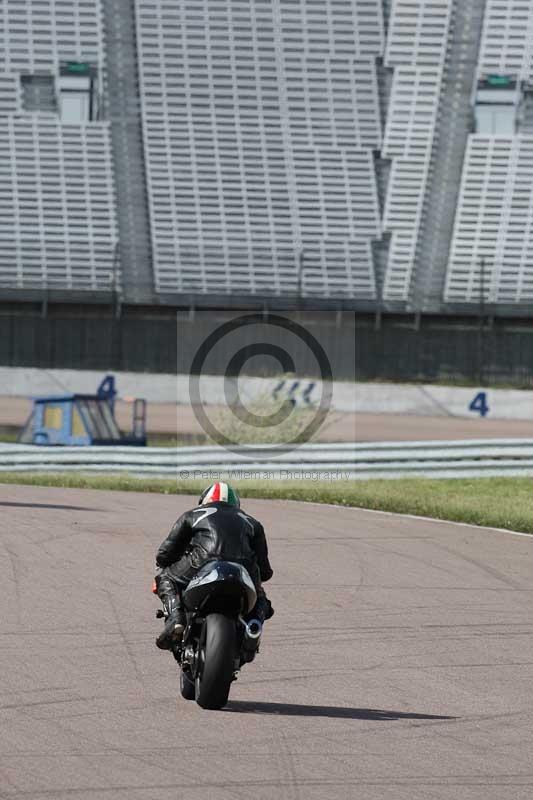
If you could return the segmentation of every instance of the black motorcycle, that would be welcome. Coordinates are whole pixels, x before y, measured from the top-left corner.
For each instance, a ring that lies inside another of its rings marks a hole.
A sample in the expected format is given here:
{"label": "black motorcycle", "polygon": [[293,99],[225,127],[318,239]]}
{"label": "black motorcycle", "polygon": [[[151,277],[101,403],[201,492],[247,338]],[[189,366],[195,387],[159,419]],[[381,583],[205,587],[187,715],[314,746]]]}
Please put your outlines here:
{"label": "black motorcycle", "polygon": [[[181,641],[172,644],[172,652],[180,667],[180,687],[182,696],[188,700],[195,700],[203,709],[220,709],[227,703],[231,684],[244,664],[253,661],[259,649],[263,623],[258,619],[249,618],[257,600],[256,588],[248,572],[241,564],[225,561],[210,561],[202,566],[183,592],[182,597],[187,619],[186,627]],[[157,616],[164,617],[163,611],[159,611]]]}

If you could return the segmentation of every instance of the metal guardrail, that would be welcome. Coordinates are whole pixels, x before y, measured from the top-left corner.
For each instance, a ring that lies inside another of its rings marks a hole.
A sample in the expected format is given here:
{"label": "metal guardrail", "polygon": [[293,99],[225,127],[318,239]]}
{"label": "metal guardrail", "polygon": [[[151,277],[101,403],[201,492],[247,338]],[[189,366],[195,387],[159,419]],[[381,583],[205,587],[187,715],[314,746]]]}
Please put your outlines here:
{"label": "metal guardrail", "polygon": [[245,453],[234,453],[219,446],[207,446],[168,448],[104,447],[43,447],[16,445],[0,445],[0,472],[70,472],[116,474],[206,479],[228,477],[239,479],[250,477],[281,479],[302,478],[325,480],[418,476],[435,477],[471,477],[499,475],[533,475],[533,439],[497,439],[491,440],[322,444],[306,444],[286,453],[271,454],[268,446],[256,446]]}
{"label": "metal guardrail", "polygon": [[121,473],[167,477],[208,479],[213,473],[217,476],[231,475],[235,478],[244,477],[248,474],[277,478],[300,477],[309,473],[335,473],[335,478],[352,477],[354,465],[354,445],[342,443],[333,445],[307,444],[289,452],[272,454],[269,446],[254,446],[241,453],[229,451],[219,446],[205,446],[172,448],[120,447],[44,447],[13,445],[0,445],[0,471],[29,472],[55,472],[74,471],[78,472]]}

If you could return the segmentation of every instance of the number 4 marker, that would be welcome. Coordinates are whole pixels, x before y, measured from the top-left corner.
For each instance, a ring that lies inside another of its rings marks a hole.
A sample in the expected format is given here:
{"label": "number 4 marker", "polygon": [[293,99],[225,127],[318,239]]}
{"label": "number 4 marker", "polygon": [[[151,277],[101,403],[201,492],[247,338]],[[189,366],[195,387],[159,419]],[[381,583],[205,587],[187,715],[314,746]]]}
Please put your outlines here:
{"label": "number 4 marker", "polygon": [[477,412],[483,417],[487,415],[490,409],[487,403],[487,395],[485,391],[480,391],[474,398],[468,407],[470,411]]}

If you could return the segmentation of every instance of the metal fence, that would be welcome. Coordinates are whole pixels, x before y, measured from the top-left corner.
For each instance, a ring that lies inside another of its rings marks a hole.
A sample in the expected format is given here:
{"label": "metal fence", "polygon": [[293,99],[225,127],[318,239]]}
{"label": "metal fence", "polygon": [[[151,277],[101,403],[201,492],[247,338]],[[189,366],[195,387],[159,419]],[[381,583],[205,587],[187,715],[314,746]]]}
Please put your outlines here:
{"label": "metal fence", "polygon": [[[8,307],[3,314],[0,306],[0,365],[5,366],[76,369],[94,369],[157,373],[189,373],[196,353],[213,331],[223,323],[239,316],[239,311],[181,309],[179,313],[171,309],[138,310],[131,307],[124,309],[122,317],[115,317],[109,308],[96,307],[92,310],[73,305],[61,310],[49,307],[47,317],[40,313],[12,313]],[[281,313],[295,320],[318,341],[326,352],[335,380],[353,380],[355,376],[354,344],[355,330],[353,312],[302,312],[299,317],[293,310]],[[292,359],[300,376],[319,377],[320,370],[313,352],[295,337],[287,337],[284,330],[274,330],[270,327],[267,341],[277,342]],[[216,349],[217,358],[207,359],[206,370],[211,374],[224,374],[227,365],[238,350],[250,344],[250,331],[244,326],[230,337],[219,342]],[[263,375],[276,374],[281,368],[270,356],[255,356],[255,372],[250,372],[250,363],[247,368],[249,374]]]}
{"label": "metal fence", "polygon": [[105,447],[53,448],[16,445],[0,446],[0,472],[63,472],[117,474],[184,479],[203,479],[232,478],[237,481],[247,478],[326,481],[413,476],[462,478],[503,475],[533,475],[533,439],[523,440],[488,440],[347,444],[307,444],[289,452],[273,453],[268,446],[257,446],[245,452],[232,452],[217,446],[165,448]]}
{"label": "metal fence", "polygon": [[[414,315],[390,315],[380,318],[365,314],[302,311],[298,319],[323,345],[331,362],[334,376],[342,380],[373,380],[427,382],[448,382],[533,387],[533,320],[496,319],[481,326],[474,316],[438,318],[425,316],[418,320]],[[6,303],[0,312],[0,365],[51,368],[94,369],[173,373],[178,362],[182,371],[187,371],[198,348],[216,324],[230,316],[225,310],[183,308],[178,312],[169,308],[137,309],[128,306],[118,318],[112,308],[69,305],[30,310],[29,304],[16,310]],[[300,374],[317,377],[317,362],[310,353],[291,352]],[[217,364],[210,365],[210,369],[223,373],[229,357],[248,342],[246,331]],[[272,359],[255,360],[258,375],[272,371]]]}

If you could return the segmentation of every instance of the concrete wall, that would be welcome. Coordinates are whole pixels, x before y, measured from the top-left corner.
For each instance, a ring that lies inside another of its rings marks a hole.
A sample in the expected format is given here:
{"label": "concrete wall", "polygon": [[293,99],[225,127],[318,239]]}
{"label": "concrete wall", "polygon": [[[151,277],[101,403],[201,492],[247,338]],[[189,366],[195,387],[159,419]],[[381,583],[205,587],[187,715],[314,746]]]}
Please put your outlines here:
{"label": "concrete wall", "polygon": [[356,383],[356,410],[360,413],[400,413],[423,416],[445,416],[471,418],[483,416],[490,419],[533,419],[533,390],[514,390],[454,387],[428,385]]}
{"label": "concrete wall", "polygon": [[[35,368],[12,368],[0,367],[0,396],[30,396],[71,393],[94,393],[106,373],[98,371],[46,370]],[[126,372],[114,372],[120,398],[144,397],[150,403],[177,403],[181,405],[190,405],[189,375],[154,374]],[[321,385],[319,381],[288,379],[279,391],[294,398],[297,403],[302,404],[308,399],[311,403],[320,403]],[[246,378],[239,379],[239,392],[243,401],[274,392],[280,383],[280,379]],[[222,376],[206,376],[201,378],[200,390],[203,402],[213,405],[225,405],[224,380]],[[333,382],[332,409],[345,412],[355,411],[355,383]],[[295,383],[299,384],[291,393]]]}
{"label": "concrete wall", "polygon": [[[471,388],[423,385],[373,383],[333,382],[332,410],[340,412],[379,413],[398,413],[426,416],[452,416],[468,418],[478,418],[486,410],[485,417],[495,419],[533,419],[533,391]],[[0,368],[0,396],[27,396],[71,392],[94,392],[105,373],[98,371],[46,370],[31,368],[5,368]],[[190,405],[188,375],[153,374],[124,372],[115,373],[120,397],[125,398],[140,396],[152,403],[174,403]],[[248,378],[240,378],[239,389],[243,400],[273,392],[280,383],[279,379]],[[219,405],[225,403],[223,378],[219,376],[206,376],[201,378],[201,397],[208,404]],[[304,404],[305,396],[312,402],[320,402],[321,384],[304,379],[290,394],[298,404]],[[289,378],[279,392],[289,395],[296,381]]]}

